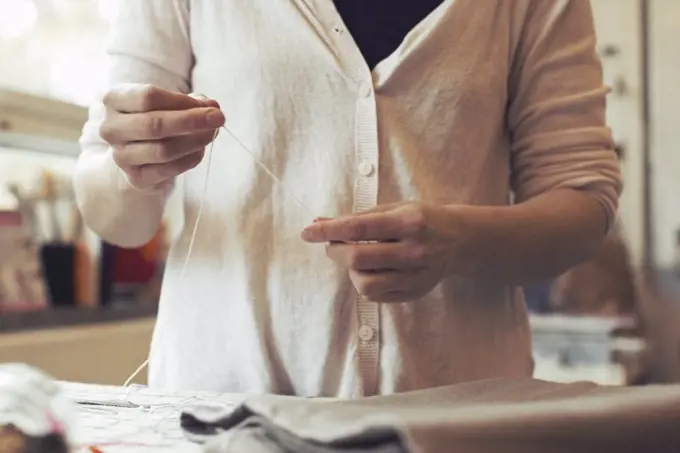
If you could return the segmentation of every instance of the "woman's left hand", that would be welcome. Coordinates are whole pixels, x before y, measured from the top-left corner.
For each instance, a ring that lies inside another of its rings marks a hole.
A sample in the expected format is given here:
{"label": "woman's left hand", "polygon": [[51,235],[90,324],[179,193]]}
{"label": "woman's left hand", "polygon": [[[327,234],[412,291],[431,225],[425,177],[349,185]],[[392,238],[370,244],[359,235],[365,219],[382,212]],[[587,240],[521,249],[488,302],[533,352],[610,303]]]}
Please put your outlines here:
{"label": "woman's left hand", "polygon": [[348,268],[351,279],[359,294],[374,302],[402,302],[416,300],[431,291],[450,270],[453,262],[463,259],[461,248],[465,243],[452,207],[432,205],[416,202],[406,202],[379,206],[374,209],[348,216],[332,219],[321,219],[304,229],[302,239],[311,243],[327,243],[326,250],[327,256],[340,265]]}

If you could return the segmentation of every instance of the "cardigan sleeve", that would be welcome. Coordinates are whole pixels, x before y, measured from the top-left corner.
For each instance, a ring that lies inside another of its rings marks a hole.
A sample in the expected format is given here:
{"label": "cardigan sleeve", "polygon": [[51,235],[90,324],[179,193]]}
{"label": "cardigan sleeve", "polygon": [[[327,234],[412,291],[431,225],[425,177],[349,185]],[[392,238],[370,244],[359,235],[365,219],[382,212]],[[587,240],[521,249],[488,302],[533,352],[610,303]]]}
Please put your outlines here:
{"label": "cardigan sleeve", "polygon": [[614,223],[622,182],[618,162],[610,129],[605,124],[606,97],[608,90],[603,84],[601,64],[595,48],[596,39],[592,12],[589,0],[532,0],[527,11],[516,48],[509,84],[510,96],[508,122],[512,143],[511,152],[512,183],[516,201],[520,202],[554,189],[569,188],[586,191],[602,204],[610,225]]}
{"label": "cardigan sleeve", "polygon": [[[190,88],[189,78],[193,64],[193,58],[189,35],[189,0],[121,0],[112,23],[107,49],[110,60],[110,68],[103,92],[116,85],[124,83],[138,83],[152,85],[169,90],[188,92]],[[74,177],[74,183],[77,201],[85,221],[90,228],[107,241],[121,246],[136,247],[148,242],[155,234],[162,219],[166,200],[173,186],[172,182],[160,188],[145,191],[134,188],[114,162],[111,148],[100,136],[99,130],[106,112],[100,100],[92,106],[80,140],[81,150]]]}

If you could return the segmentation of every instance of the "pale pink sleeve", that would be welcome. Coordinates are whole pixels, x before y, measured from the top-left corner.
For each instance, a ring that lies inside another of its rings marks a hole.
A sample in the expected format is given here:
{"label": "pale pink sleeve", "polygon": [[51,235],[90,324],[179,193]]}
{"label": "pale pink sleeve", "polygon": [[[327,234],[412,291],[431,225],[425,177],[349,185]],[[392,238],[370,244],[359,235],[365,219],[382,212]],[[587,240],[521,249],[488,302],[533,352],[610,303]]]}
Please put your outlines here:
{"label": "pale pink sleeve", "polygon": [[609,225],[613,225],[622,188],[622,181],[611,132],[605,125],[605,113],[607,89],[603,84],[601,63],[596,52],[594,24],[589,0],[531,0],[517,43],[510,82],[509,126],[512,142],[512,178],[516,201],[521,202],[548,191],[560,188],[570,188],[587,191],[601,203],[608,217]]}
{"label": "pale pink sleeve", "polygon": [[[107,51],[110,57],[110,69],[104,90],[121,83],[140,83],[154,85],[165,89],[185,92],[189,92],[189,77],[193,64],[193,56],[189,36],[189,0],[120,0],[118,4],[118,10],[112,23]],[[106,241],[122,246],[133,247],[141,245],[152,239],[161,224],[167,197],[172,188],[172,182],[156,190],[142,191],[131,186],[123,172],[114,163],[110,146],[100,138],[99,129],[106,113],[100,101],[92,106],[80,140],[81,150],[74,177],[76,198],[86,224]]]}

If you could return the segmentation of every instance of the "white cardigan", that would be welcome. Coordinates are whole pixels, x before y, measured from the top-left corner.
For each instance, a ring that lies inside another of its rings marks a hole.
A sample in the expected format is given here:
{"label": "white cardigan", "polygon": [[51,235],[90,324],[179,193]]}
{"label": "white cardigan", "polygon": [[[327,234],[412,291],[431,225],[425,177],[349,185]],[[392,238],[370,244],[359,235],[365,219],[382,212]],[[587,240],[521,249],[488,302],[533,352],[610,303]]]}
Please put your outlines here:
{"label": "white cardigan", "polygon": [[[621,184],[610,132],[604,125],[605,95],[588,0],[523,0],[503,1],[447,0],[414,28],[395,52],[370,70],[330,0],[123,0],[109,46],[113,64],[109,83],[144,82],[175,90],[199,92],[220,101],[229,127],[316,215],[329,217],[409,198],[445,203],[505,205],[513,192],[519,202],[560,186],[590,190],[613,217]],[[492,376],[518,376],[531,374],[531,344],[524,304],[516,289],[450,276],[424,299],[405,304],[379,305],[357,298],[346,273],[325,257],[323,247],[302,243],[299,231],[313,219],[223,132],[215,144],[205,207],[185,279],[179,280],[206,173],[206,161],[186,175],[184,190],[186,228],[170,254],[151,351],[150,384],[156,387],[238,392],[269,392],[350,397],[409,390]],[[102,109],[94,108],[85,130],[75,183],[79,202],[88,225],[112,243],[138,246],[151,238],[161,221],[167,192],[141,192],[128,185],[98,133]]]}

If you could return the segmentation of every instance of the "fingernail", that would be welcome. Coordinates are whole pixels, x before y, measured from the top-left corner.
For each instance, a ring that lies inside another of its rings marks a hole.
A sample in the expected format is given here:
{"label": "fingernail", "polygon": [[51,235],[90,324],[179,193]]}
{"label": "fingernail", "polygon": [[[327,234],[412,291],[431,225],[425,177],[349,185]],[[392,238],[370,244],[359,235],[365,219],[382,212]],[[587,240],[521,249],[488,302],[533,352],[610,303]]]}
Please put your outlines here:
{"label": "fingernail", "polygon": [[199,93],[190,93],[189,96],[201,102],[207,107],[214,107],[220,109],[220,105],[217,101]]}
{"label": "fingernail", "polygon": [[301,236],[302,240],[307,241],[311,240],[312,238],[312,233],[307,229],[310,227],[307,227],[301,232]]}
{"label": "fingernail", "polygon": [[217,100],[212,99],[204,98],[206,99],[201,99],[201,100],[205,106],[209,107],[213,107],[218,109],[222,108],[221,107]]}
{"label": "fingernail", "polygon": [[225,118],[222,112],[218,110],[214,110],[216,111],[211,111],[207,116],[207,122],[210,127],[214,127],[215,128],[220,127],[224,124],[225,120]]}

